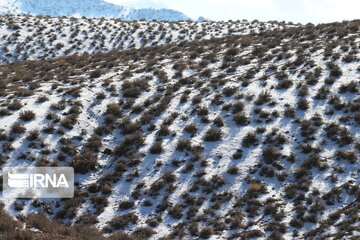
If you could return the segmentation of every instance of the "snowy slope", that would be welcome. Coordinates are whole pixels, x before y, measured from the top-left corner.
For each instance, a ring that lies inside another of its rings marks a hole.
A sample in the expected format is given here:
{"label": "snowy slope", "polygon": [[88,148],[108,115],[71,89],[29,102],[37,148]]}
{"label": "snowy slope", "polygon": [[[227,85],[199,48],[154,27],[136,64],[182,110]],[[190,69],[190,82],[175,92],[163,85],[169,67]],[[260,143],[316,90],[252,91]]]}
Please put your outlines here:
{"label": "snowy slope", "polygon": [[28,16],[18,16],[2,15],[0,19],[0,63],[11,62],[21,60],[33,60],[48,59],[68,55],[101,52],[107,52],[114,49],[122,50],[180,42],[213,38],[226,36],[230,34],[235,35],[248,34],[251,30],[256,32],[280,28],[289,27],[289,25],[272,22],[267,23],[247,22],[193,22],[189,21],[169,22],[149,22],[143,21],[133,22],[129,22],[112,19],[70,18],[66,17],[56,18]]}
{"label": "snowy slope", "polygon": [[0,134],[2,167],[25,165],[48,166],[74,165],[78,184],[75,198],[67,200],[37,201],[24,199],[15,201],[3,200],[6,211],[14,215],[39,211],[64,222],[91,224],[107,233],[121,231],[142,239],[277,239],[359,239],[360,182],[359,177],[360,126],[359,67],[360,22],[346,22],[315,26],[309,25],[214,39],[80,56],[73,56],[43,61],[18,62],[0,66],[2,89],[0,103]]}
{"label": "snowy slope", "polygon": [[135,20],[143,18],[147,20],[166,20],[170,21],[187,20],[190,19],[181,12],[169,9],[155,9],[151,8],[143,9],[129,8],[109,3],[102,0],[56,0],[58,1],[50,0],[0,0],[0,14],[26,14],[50,16],[77,16],[94,17],[117,18],[124,20]]}

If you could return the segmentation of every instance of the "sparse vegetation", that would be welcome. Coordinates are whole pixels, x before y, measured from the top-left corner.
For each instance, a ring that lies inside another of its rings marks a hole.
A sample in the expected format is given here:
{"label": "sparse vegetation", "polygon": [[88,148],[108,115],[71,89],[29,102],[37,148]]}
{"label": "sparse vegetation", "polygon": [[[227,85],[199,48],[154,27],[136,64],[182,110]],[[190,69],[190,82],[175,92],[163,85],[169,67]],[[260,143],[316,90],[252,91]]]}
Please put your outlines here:
{"label": "sparse vegetation", "polygon": [[[6,201],[6,208],[17,214],[11,218],[0,207],[0,238],[9,239],[196,239],[222,238],[237,239],[356,239],[359,224],[357,199],[359,195],[358,166],[360,145],[357,132],[360,122],[358,47],[359,23],[355,21],[314,25],[305,25],[272,21],[264,23],[257,21],[200,22],[188,21],[123,21],[118,19],[60,18],[2,15],[0,19],[2,50],[0,70],[2,102],[0,108],[0,166],[72,166],[75,170],[75,196],[70,199],[37,200],[21,199]],[[105,226],[96,231],[95,226]]]}

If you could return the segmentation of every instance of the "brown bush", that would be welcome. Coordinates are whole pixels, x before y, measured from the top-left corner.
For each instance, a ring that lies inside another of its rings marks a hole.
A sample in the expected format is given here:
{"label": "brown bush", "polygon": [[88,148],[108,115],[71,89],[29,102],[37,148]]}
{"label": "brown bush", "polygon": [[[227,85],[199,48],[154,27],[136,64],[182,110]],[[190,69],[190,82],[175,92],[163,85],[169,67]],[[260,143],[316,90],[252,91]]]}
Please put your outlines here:
{"label": "brown bush", "polygon": [[95,70],[90,73],[90,78],[93,78],[91,79],[95,78],[99,78],[100,77],[102,73],[101,70]]}
{"label": "brown bush", "polygon": [[211,142],[220,141],[222,137],[222,133],[221,130],[213,128],[210,129],[206,132],[204,137],[204,141]]}
{"label": "brown bush", "polygon": [[72,163],[72,167],[74,167],[74,171],[77,173],[85,174],[91,171],[94,171],[98,165],[97,160],[97,155],[91,152],[85,152],[78,155],[75,155]]}
{"label": "brown bush", "polygon": [[147,80],[145,79],[136,79],[138,80],[130,81],[125,81],[122,85],[123,96],[126,98],[135,98],[139,97],[142,91],[147,91],[150,86]]}
{"label": "brown bush", "polygon": [[[136,229],[135,229],[132,234],[132,236],[136,238],[137,239],[148,239],[153,235],[157,233],[153,230],[149,228],[145,227],[141,227]],[[121,240],[123,240],[122,238]]]}
{"label": "brown bush", "polygon": [[206,239],[211,237],[214,233],[214,231],[212,227],[205,227],[201,229],[199,233],[199,237],[203,239]]}
{"label": "brown bush", "polygon": [[122,111],[119,105],[114,103],[110,104],[109,105],[108,103],[107,108],[105,112],[105,115],[110,115],[110,114],[116,117],[121,117],[122,115]]}
{"label": "brown bush", "polygon": [[124,210],[126,210],[132,208],[134,205],[134,201],[129,201],[123,200],[125,201],[121,201],[119,204],[119,209]]}
{"label": "brown bush", "polygon": [[70,130],[73,129],[74,126],[77,122],[77,116],[76,114],[72,114],[70,115],[69,115],[65,118],[60,121],[61,126],[65,128],[66,129]]}
{"label": "brown bush", "polygon": [[233,119],[236,124],[241,125],[245,125],[249,124],[249,120],[248,116],[244,113],[238,113],[234,115]]}
{"label": "brown bush", "polygon": [[305,98],[300,98],[297,102],[297,108],[304,111],[308,109],[309,109],[309,101]]}
{"label": "brown bush", "polygon": [[339,77],[343,74],[341,68],[339,66],[332,62],[328,62],[327,65],[327,66],[330,70],[330,77],[335,77],[335,78]]}
{"label": "brown bush", "polygon": [[149,150],[151,154],[159,154],[163,151],[162,142],[160,141],[155,142],[151,147],[150,150]]}
{"label": "brown bush", "polygon": [[235,175],[238,174],[239,170],[239,168],[235,165],[230,166],[227,170],[227,173],[231,175]]}
{"label": "brown bush", "polygon": [[280,81],[277,86],[277,89],[286,89],[290,88],[293,84],[293,81],[286,79],[281,81]]}
{"label": "brown bush", "polygon": [[11,115],[11,114],[8,109],[1,108],[0,111],[0,116],[7,116]]}
{"label": "brown bush", "polygon": [[249,132],[250,133],[247,133],[244,137],[242,141],[242,146],[247,147],[253,146],[253,145],[257,144],[259,140],[256,135],[257,134],[253,133]]}
{"label": "brown bush", "polygon": [[184,131],[192,135],[193,137],[197,132],[198,128],[196,124],[194,123],[190,123],[192,124],[189,124],[184,127]]}
{"label": "brown bush", "polygon": [[40,132],[37,130],[33,130],[29,132],[27,137],[26,138],[27,140],[32,141],[37,140],[39,138]]}
{"label": "brown bush", "polygon": [[233,113],[238,113],[244,110],[245,106],[245,105],[242,101],[238,101],[232,104],[232,109]]}
{"label": "brown bush", "polygon": [[276,148],[272,146],[267,146],[263,151],[262,155],[264,162],[268,164],[272,164],[274,162],[278,160],[278,159],[281,155]]}
{"label": "brown bush", "polygon": [[219,126],[219,128],[224,126],[224,122],[223,118],[222,118],[219,116],[214,119],[214,123],[218,128]]}
{"label": "brown bush", "polygon": [[13,134],[20,134],[25,132],[26,130],[26,128],[21,124],[19,123],[15,123],[11,126],[10,131]]}
{"label": "brown bush", "polygon": [[158,136],[167,136],[171,133],[170,132],[168,125],[166,125],[162,124],[160,127],[160,128],[157,133]]}
{"label": "brown bush", "polygon": [[132,224],[136,224],[139,218],[135,212],[129,212],[131,213],[124,214],[116,217],[109,221],[109,225],[116,230],[123,229]]}
{"label": "brown bush", "polygon": [[47,96],[43,95],[41,97],[40,95],[37,99],[37,103],[41,103],[45,102],[49,100]]}
{"label": "brown bush", "polygon": [[30,121],[34,119],[35,117],[35,113],[32,111],[22,111],[19,116],[20,119],[24,121]]}
{"label": "brown bush", "polygon": [[170,208],[168,212],[170,216],[176,219],[180,219],[183,215],[184,211],[184,207],[180,204],[177,204],[175,205],[171,208]]}
{"label": "brown bush", "polygon": [[188,150],[186,151],[191,151],[191,141],[188,139],[180,139],[177,144],[176,150],[181,151]]}
{"label": "brown bush", "polygon": [[9,110],[13,110],[13,111],[21,109],[23,107],[22,103],[18,100],[17,99],[13,101],[7,105],[7,107]]}
{"label": "brown bush", "polygon": [[236,93],[238,90],[238,88],[236,87],[225,87],[222,92],[223,92],[223,95],[227,97],[229,97]]}
{"label": "brown bush", "polygon": [[258,96],[258,97],[254,102],[255,105],[262,105],[268,102],[272,99],[271,93],[267,91],[265,91],[261,92]]}

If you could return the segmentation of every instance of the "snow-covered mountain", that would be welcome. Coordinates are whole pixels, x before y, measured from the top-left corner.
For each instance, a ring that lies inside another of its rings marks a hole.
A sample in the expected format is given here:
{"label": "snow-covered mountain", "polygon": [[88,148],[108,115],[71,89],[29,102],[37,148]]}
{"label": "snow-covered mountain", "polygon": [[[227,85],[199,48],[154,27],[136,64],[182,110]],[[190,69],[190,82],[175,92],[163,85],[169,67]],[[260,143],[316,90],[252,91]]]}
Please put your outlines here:
{"label": "snow-covered mountain", "polygon": [[186,20],[190,19],[185,15],[178,11],[164,8],[160,9],[150,8],[135,8],[120,6],[100,0],[56,0],[58,1],[50,0],[0,0],[0,14],[27,14],[38,15],[61,16],[76,16],[95,17],[118,18],[125,20],[135,20],[143,18],[147,20],[166,20],[171,21]]}

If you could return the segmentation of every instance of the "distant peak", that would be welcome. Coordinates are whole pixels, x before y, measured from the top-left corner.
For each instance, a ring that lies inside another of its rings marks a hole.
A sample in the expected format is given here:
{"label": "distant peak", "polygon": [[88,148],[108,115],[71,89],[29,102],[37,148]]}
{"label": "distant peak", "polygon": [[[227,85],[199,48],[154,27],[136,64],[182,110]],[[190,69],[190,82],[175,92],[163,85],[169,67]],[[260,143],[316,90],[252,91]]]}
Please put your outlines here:
{"label": "distant peak", "polygon": [[53,0],[0,0],[0,14],[21,14],[42,15],[46,15],[54,17],[63,16],[77,16],[94,17],[117,18],[124,20],[137,20],[143,18],[147,20],[165,20],[170,21],[189,20],[190,18],[178,11],[165,8],[165,5],[154,1],[149,0],[129,1],[123,1],[129,3],[122,5],[114,4],[114,0]]}

